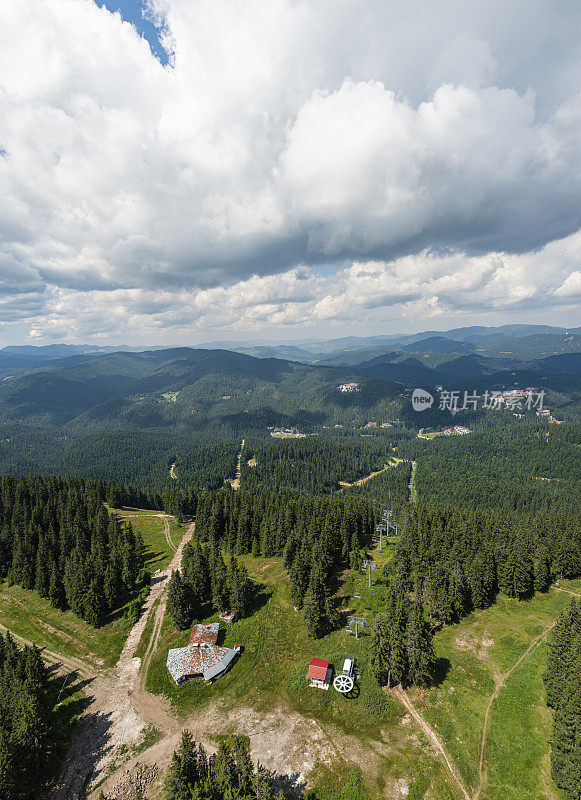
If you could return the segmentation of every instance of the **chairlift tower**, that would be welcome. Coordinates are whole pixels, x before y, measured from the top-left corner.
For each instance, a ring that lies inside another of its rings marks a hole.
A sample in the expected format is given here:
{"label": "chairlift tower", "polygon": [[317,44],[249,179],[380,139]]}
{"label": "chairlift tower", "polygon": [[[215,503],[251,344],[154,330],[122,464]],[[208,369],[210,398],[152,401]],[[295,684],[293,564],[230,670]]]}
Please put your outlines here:
{"label": "chairlift tower", "polygon": [[371,589],[371,570],[377,568],[378,566],[377,562],[370,560],[365,559],[362,563],[363,571],[368,570],[369,589]]}
{"label": "chairlift tower", "polygon": [[348,624],[354,627],[355,631],[355,638],[358,639],[359,637],[359,629],[364,629],[366,626],[366,621],[364,617],[359,617],[354,615],[348,616]]}
{"label": "chairlift tower", "polygon": [[[380,542],[381,544],[381,532],[384,532],[388,537],[391,528],[395,530],[395,535],[398,535],[398,523],[392,520],[393,515],[393,511],[387,509],[383,511],[383,516],[382,520],[376,527],[376,531],[380,532]],[[381,552],[382,547],[380,543],[380,550]]]}

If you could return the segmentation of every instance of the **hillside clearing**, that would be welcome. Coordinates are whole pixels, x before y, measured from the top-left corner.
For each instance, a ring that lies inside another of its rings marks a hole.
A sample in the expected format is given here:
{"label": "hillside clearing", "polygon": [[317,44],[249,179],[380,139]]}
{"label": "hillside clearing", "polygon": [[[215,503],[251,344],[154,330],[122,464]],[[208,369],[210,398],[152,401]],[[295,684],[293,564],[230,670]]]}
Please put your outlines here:
{"label": "hillside clearing", "polygon": [[373,472],[362,478],[356,480],[351,483],[344,481],[339,481],[339,484],[342,488],[354,486],[361,486],[370,480],[392,468],[396,467],[398,464],[403,463],[404,459],[398,458],[393,458],[381,469]]}

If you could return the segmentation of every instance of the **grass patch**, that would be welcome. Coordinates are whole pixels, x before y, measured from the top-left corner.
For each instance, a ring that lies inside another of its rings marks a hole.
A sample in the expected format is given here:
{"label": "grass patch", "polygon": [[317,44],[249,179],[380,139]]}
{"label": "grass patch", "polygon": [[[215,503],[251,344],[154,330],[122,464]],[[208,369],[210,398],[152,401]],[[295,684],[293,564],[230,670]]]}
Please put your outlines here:
{"label": "grass patch", "polygon": [[[166,567],[171,560],[174,554],[165,537],[165,527],[163,517],[155,516],[156,512],[145,510],[126,508],[122,509],[110,509],[121,519],[130,522],[134,530],[141,534],[145,549],[145,565],[151,574]],[[179,523],[175,518],[169,517],[170,537],[175,547],[177,547],[188,525]]]}
{"label": "grass patch", "polygon": [[312,789],[309,797],[313,800],[367,800],[368,796],[363,783],[361,772],[348,766],[345,762],[341,761],[328,765],[317,763],[311,777]]}
{"label": "grass patch", "polygon": [[[478,767],[485,710],[495,685],[495,675],[507,673],[525,652],[532,641],[552,623],[571,599],[566,593],[552,590],[521,602],[501,596],[493,607],[472,613],[459,624],[447,627],[435,636],[434,644],[441,671],[441,682],[426,693],[412,693],[418,707],[437,730],[471,790],[475,791],[478,784]],[[484,796],[489,800],[524,800],[561,798],[548,776],[548,737],[550,733],[542,678],[545,662],[545,647],[542,643],[510,677],[493,706],[487,752],[488,774],[491,782]],[[427,710],[422,703],[422,696],[427,704]]]}
{"label": "grass patch", "polygon": [[149,725],[145,728],[142,741],[138,745],[131,747],[131,756],[134,757],[144,752],[158,742],[163,738],[163,733],[152,725]]}
{"label": "grass patch", "polygon": [[559,581],[559,585],[561,588],[569,590],[581,595],[581,579],[562,579]]}
{"label": "grass patch", "polygon": [[[405,711],[378,687],[368,670],[369,635],[364,635],[357,641],[343,629],[331,633],[326,639],[312,640],[307,637],[302,614],[294,611],[288,589],[288,578],[279,558],[265,558],[241,557],[257,587],[255,608],[247,618],[222,628],[220,642],[229,647],[239,642],[245,649],[227,674],[211,685],[196,680],[177,688],[170,677],[165,666],[168,648],[186,645],[189,633],[177,631],[169,617],[165,617],[160,636],[159,648],[153,657],[146,678],[147,690],[170,697],[174,710],[184,718],[213,702],[219,701],[221,709],[227,712],[241,706],[251,706],[259,712],[287,708],[308,719],[315,719],[332,741],[337,737],[353,737],[355,749],[351,764],[325,765],[308,783],[317,786],[317,798],[324,800],[342,796],[341,792],[348,784],[352,766],[360,764],[360,753],[366,752],[374,767],[363,771],[364,797],[374,798],[385,797],[385,786],[395,786],[398,779],[407,779],[412,797],[436,797],[440,800],[453,800],[445,775],[426,742],[410,735],[410,730],[400,724]],[[339,670],[349,651],[355,656],[362,675],[352,696],[346,697],[331,689],[324,691],[309,688],[306,675],[309,662],[314,657],[328,658]],[[217,621],[217,615],[209,614],[204,621]],[[341,788],[338,795],[329,794],[336,785]],[[379,757],[376,748],[389,755]],[[348,791],[360,791],[353,785]],[[385,552],[386,563],[390,556]]]}
{"label": "grass patch", "polygon": [[117,661],[131,625],[118,613],[115,620],[97,629],[75,615],[69,610],[63,612],[53,607],[48,600],[39,596],[36,592],[25,590],[18,586],[1,583],[0,588],[0,619],[3,625],[16,635],[64,656],[80,658],[92,667],[111,666]]}
{"label": "grass patch", "polygon": [[487,797],[491,800],[519,800],[526,797],[533,797],[537,800],[553,800],[565,797],[551,780],[549,760],[545,757],[548,753],[551,730],[551,713],[545,703],[545,695],[542,677],[546,661],[546,646],[543,642],[508,680],[502,690],[492,710],[488,754],[488,770]]}

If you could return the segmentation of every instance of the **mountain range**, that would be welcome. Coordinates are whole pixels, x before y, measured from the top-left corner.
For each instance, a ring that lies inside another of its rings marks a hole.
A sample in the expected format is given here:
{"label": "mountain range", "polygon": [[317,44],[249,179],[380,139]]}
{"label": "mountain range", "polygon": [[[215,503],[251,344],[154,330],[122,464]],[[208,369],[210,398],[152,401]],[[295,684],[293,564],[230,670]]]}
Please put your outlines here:
{"label": "mountain range", "polygon": [[[45,362],[41,367],[3,378],[0,384],[0,422],[65,428],[80,432],[185,427],[200,431],[222,427],[234,432],[253,430],[265,433],[268,426],[293,425],[308,429],[329,424],[360,425],[369,419],[386,420],[406,416],[410,410],[406,396],[415,385],[431,389],[438,384],[460,390],[541,386],[560,394],[561,403],[575,402],[581,380],[581,352],[562,353],[538,359],[519,360],[488,356],[473,351],[446,355],[446,359],[431,366],[411,351],[391,351],[367,359],[368,351],[358,351],[363,359],[357,364],[309,364],[277,358],[263,358],[225,350],[174,348],[140,352],[120,351],[103,354],[81,353]],[[357,381],[359,391],[345,393],[338,390],[340,383]]]}

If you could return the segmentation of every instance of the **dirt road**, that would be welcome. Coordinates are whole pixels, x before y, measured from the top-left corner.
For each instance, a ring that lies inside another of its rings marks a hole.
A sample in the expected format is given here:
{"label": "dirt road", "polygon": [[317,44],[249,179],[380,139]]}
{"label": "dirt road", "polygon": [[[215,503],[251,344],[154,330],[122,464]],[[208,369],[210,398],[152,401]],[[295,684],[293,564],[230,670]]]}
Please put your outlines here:
{"label": "dirt road", "polygon": [[[165,732],[173,732],[178,728],[166,700],[146,693],[141,686],[140,675],[141,658],[133,657],[154,604],[159,600],[156,615],[157,633],[152,639],[159,635],[165,604],[164,592],[171,572],[179,567],[184,546],[191,537],[195,526],[192,522],[186,531],[171,561],[163,571],[158,571],[152,578],[151,590],[138,621],[131,630],[115,667],[109,671],[104,671],[91,679],[85,688],[90,704],[84,718],[75,731],[60,779],[52,794],[52,800],[81,800],[89,788],[106,776],[122,751],[139,744],[148,725],[152,725]],[[153,641],[145,655],[150,659],[155,645]]]}
{"label": "dirt road", "polygon": [[234,479],[230,481],[231,485],[234,490],[238,490],[240,488],[241,468],[241,461],[244,448],[246,440],[242,439],[241,446],[238,456],[235,477]]}
{"label": "dirt road", "polygon": [[[55,666],[58,672],[75,672],[85,677],[92,678],[96,675],[95,671],[83,661],[77,658],[64,656],[51,651],[43,647],[39,647],[40,652],[43,660],[47,663]],[[8,629],[4,625],[0,624],[0,631],[9,633],[13,640],[23,645],[29,646],[33,646],[34,643],[16,634]]]}
{"label": "dirt road", "polygon": [[389,693],[405,707],[425,734],[429,740],[440,761],[444,761],[447,768],[446,773],[465,800],[471,800],[470,794],[458,769],[448,753],[444,743],[437,732],[429,725],[414,705],[406,691],[400,685],[389,690]]}
{"label": "dirt road", "polygon": [[494,704],[506,682],[514,672],[522,663],[541,643],[546,637],[556,623],[552,623],[538,636],[533,640],[527,649],[514,664],[511,669],[502,674],[498,673],[495,676],[495,688],[490,698],[486,708],[484,720],[479,763],[479,783],[478,788],[474,796],[474,800],[480,800],[486,784],[487,771],[486,758],[486,751],[490,727],[490,715]]}
{"label": "dirt road", "polygon": [[[485,712],[480,750],[479,769],[479,782],[476,792],[471,796],[462,776],[454,761],[448,752],[444,742],[439,735],[418,710],[415,706],[407,692],[399,685],[388,692],[401,703],[409,712],[430,741],[438,757],[447,767],[446,772],[456,788],[466,800],[482,800],[484,790],[486,785],[487,773],[486,753],[490,728],[490,717],[494,704],[506,682],[519,667],[536,649],[545,639],[555,624],[554,622],[533,640],[525,651],[507,672],[503,673],[496,671],[494,676],[495,688],[489,699]],[[563,589],[572,595],[577,593]]]}
{"label": "dirt road", "polygon": [[371,479],[385,472],[403,462],[403,459],[397,458],[392,458],[383,468],[359,479],[351,483],[344,481],[339,481],[339,485],[343,488],[363,485]]}

